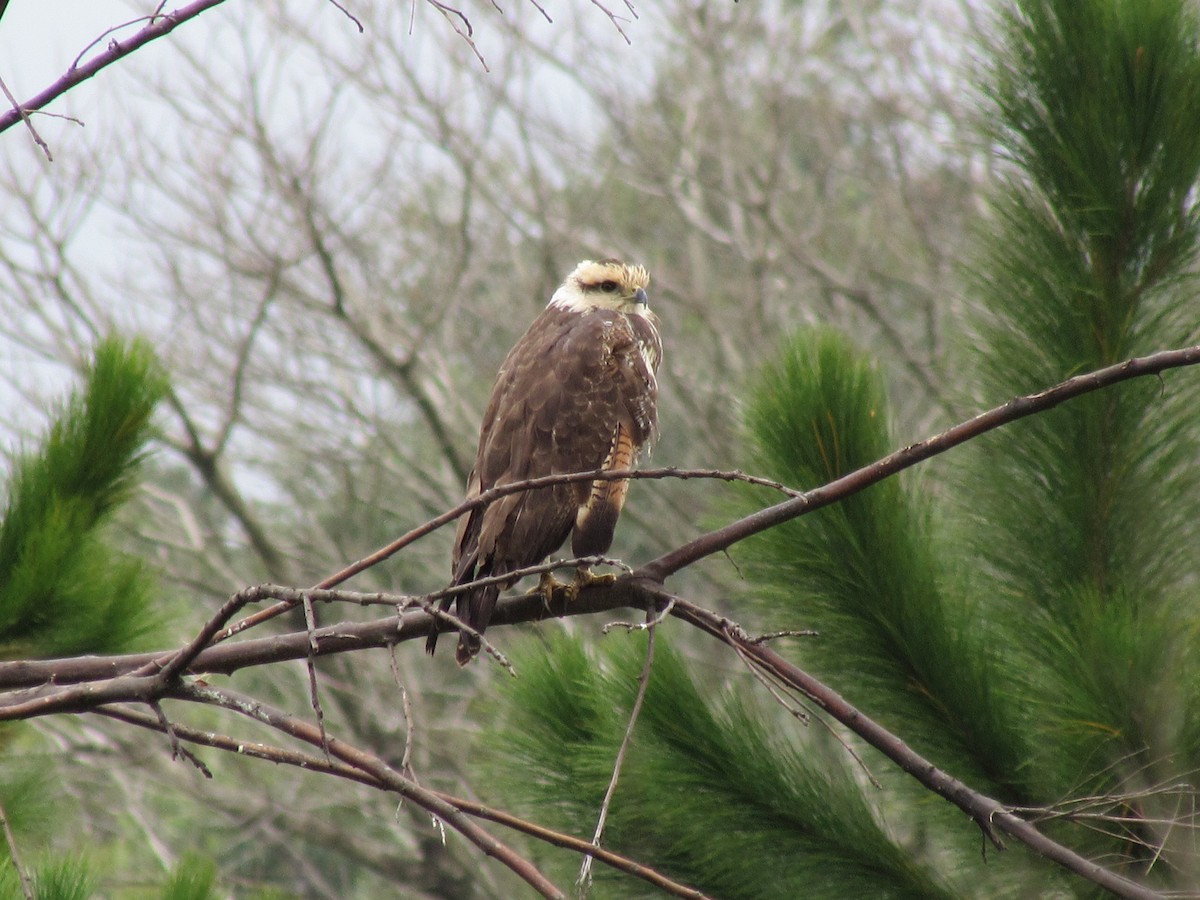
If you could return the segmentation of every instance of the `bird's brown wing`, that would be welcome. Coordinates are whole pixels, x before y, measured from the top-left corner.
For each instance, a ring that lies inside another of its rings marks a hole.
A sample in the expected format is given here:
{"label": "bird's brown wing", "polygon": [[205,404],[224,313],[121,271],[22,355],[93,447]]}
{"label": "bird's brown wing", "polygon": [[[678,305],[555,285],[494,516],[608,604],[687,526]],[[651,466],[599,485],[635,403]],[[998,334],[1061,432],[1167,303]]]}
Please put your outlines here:
{"label": "bird's brown wing", "polygon": [[[581,399],[575,392],[590,379],[579,377],[599,352],[589,315],[549,308],[540,315],[504,361],[484,415],[477,457],[467,496],[476,496],[492,487],[575,469],[561,467],[568,446],[574,438],[564,422]],[[562,485],[540,490],[501,497],[460,524],[454,555],[455,576],[461,575],[465,559],[474,554],[479,567],[487,566],[493,575],[539,561],[564,543],[574,515],[572,487]]]}

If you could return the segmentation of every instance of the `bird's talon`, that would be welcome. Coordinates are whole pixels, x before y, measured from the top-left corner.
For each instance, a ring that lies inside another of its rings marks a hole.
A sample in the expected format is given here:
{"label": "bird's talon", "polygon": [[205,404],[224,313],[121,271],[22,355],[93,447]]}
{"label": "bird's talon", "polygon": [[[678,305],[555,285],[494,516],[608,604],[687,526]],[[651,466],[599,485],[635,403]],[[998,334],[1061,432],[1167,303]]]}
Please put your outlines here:
{"label": "bird's talon", "polygon": [[613,584],[616,580],[616,575],[611,573],[597,574],[582,568],[577,570],[575,578],[565,586],[566,590],[566,599],[569,604],[576,600],[580,591],[584,588],[599,585]]}
{"label": "bird's talon", "polygon": [[545,608],[549,610],[557,592],[561,590],[569,590],[570,585],[555,578],[552,572],[543,572],[539,578],[539,582],[536,591],[542,595]]}

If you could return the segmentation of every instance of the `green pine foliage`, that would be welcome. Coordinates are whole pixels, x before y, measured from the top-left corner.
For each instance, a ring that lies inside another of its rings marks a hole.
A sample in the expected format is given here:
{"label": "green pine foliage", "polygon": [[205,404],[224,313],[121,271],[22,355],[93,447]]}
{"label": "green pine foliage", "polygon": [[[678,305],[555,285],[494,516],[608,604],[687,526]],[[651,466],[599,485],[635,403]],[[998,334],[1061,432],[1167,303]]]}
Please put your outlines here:
{"label": "green pine foliage", "polygon": [[[822,678],[854,671],[854,702],[898,732],[941,765],[1003,783],[1009,779],[1009,764],[1019,752],[1003,723],[1007,712],[989,690],[989,658],[968,635],[973,608],[958,598],[944,596],[928,497],[921,487],[893,478],[836,504],[772,530],[734,553],[751,564],[755,587],[749,599],[764,602],[768,628],[814,628],[821,637],[803,643],[803,662]],[[817,330],[795,334],[750,388],[746,419],[754,450],[754,468],[792,485],[811,488],[831,481],[887,454],[893,446],[883,382],[868,360],[835,331]],[[759,497],[748,497],[738,510],[745,513]]]}
{"label": "green pine foliage", "polygon": [[[637,736],[626,759],[607,828],[605,844],[721,898],[792,898],[798,896],[951,897],[937,872],[917,865],[886,833],[863,798],[848,757],[816,740],[802,746],[764,726],[765,712],[739,693],[725,692],[715,699],[690,676],[682,660],[660,636]],[[591,834],[631,709],[646,648],[644,636],[623,640],[612,637],[601,654],[588,654],[578,641],[562,636],[526,649],[515,658],[521,677],[503,681],[509,715],[493,745],[495,782],[507,796],[524,793],[531,816],[577,834]],[[656,896],[646,885],[597,867],[599,896]],[[549,860],[566,879],[577,860],[558,855]]]}
{"label": "green pine foliage", "polygon": [[[922,482],[895,478],[748,542],[736,551],[749,587],[736,617],[749,627],[818,629],[786,651],[952,773],[1016,806],[1050,806],[1085,795],[1128,794],[1102,811],[1128,820],[1091,829],[1067,822],[1046,824],[1056,837],[1120,871],[1176,889],[1192,887],[1196,844],[1180,816],[1192,800],[1152,789],[1188,781],[1200,766],[1200,658],[1195,607],[1199,538],[1200,382],[1192,370],[1117,386],[1006,427],[925,468]],[[1196,342],[1200,333],[1193,275],[1200,238],[1200,23],[1184,0],[1018,0],[998,20],[988,76],[988,136],[1008,172],[967,279],[975,305],[962,342],[970,405],[980,409],[1136,355]],[[898,776],[877,791],[855,778],[844,753],[776,724],[741,685],[712,700],[676,656],[661,651],[612,814],[608,843],[718,896],[883,896],[870,880],[884,872],[898,894],[956,890],[926,874],[973,878],[964,896],[1000,896],[1054,883],[1058,891],[1081,887],[1030,855],[1014,855],[1022,872],[992,862],[980,867],[969,823]],[[640,658],[630,649],[590,656],[578,643],[557,640],[520,663],[522,678],[507,686],[507,722],[491,746],[504,748],[506,793],[573,834],[589,834],[627,718]],[[893,450],[884,387],[869,363],[836,334],[818,330],[794,334],[746,392],[747,426],[755,470],[799,487],[814,487]],[[620,880],[619,897],[640,891]]]}
{"label": "green pine foliage", "polygon": [[[75,859],[63,858],[37,868],[27,874],[30,880],[35,900],[89,900],[96,896],[94,878],[86,864]],[[11,862],[0,863],[0,896],[6,900],[19,900],[25,896],[19,875]]]}
{"label": "green pine foliage", "polygon": [[[34,867],[28,874],[36,900],[88,900],[111,895],[110,891],[101,888],[95,865],[85,860],[64,856]],[[211,900],[219,895],[215,883],[216,868],[212,861],[189,855],[182,858],[162,883],[126,889],[119,895],[157,900]],[[20,879],[11,861],[0,864],[0,897],[4,900],[19,900],[25,896]]]}
{"label": "green pine foliage", "polygon": [[76,860],[65,858],[48,864],[37,870],[34,875],[34,888],[36,900],[89,900],[96,895],[94,878],[86,864]]}
{"label": "green pine foliage", "polygon": [[[1026,792],[1049,802],[1068,794],[1137,791],[1181,777],[1200,762],[1194,716],[1197,676],[1194,600],[1200,529],[1194,503],[1200,489],[1200,433],[1194,416],[1200,393],[1192,371],[1098,393],[1023,422],[972,447],[962,483],[968,549],[974,560],[973,590],[990,598],[988,614],[1013,661],[1013,684],[1032,751],[1021,773]],[[1066,3],[1024,2],[1004,21],[1005,50],[997,59],[993,139],[1015,168],[973,280],[982,308],[968,353],[975,397],[996,400],[1134,356],[1194,342],[1200,333],[1192,274],[1200,233],[1196,188],[1200,167],[1200,31],[1192,5],[1168,0]],[[1130,836],[1157,846],[1171,829],[1148,821],[1170,812],[1178,798],[1148,798],[1132,804],[1148,818]],[[1127,858],[1151,853],[1119,840],[1093,846]]]}
{"label": "green pine foliage", "polygon": [[215,889],[216,867],[214,861],[193,856],[185,856],[176,866],[161,893],[161,900],[210,900],[218,896]]}
{"label": "green pine foliage", "polygon": [[143,563],[118,551],[104,535],[104,527],[131,489],[151,433],[151,413],[168,388],[166,379],[149,346],[112,338],[101,341],[84,376],[84,387],[67,401],[39,447],[18,455],[12,462],[0,531],[0,655],[9,659],[126,650],[151,626],[149,607],[152,582]]}

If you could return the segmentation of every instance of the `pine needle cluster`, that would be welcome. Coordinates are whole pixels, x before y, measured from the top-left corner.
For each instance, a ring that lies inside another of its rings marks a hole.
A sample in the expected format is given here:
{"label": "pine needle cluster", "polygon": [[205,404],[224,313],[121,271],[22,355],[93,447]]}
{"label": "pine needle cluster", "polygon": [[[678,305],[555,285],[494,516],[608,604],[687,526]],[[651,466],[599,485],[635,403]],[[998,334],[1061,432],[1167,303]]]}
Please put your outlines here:
{"label": "pine needle cluster", "polygon": [[11,462],[6,501],[0,521],[0,656],[12,659],[126,650],[150,627],[149,598],[152,582],[143,563],[117,550],[104,534],[104,527],[129,494],[151,433],[151,413],[166,391],[167,381],[148,345],[111,338],[100,343],[84,376],[84,387],[64,404],[40,446],[17,455]]}

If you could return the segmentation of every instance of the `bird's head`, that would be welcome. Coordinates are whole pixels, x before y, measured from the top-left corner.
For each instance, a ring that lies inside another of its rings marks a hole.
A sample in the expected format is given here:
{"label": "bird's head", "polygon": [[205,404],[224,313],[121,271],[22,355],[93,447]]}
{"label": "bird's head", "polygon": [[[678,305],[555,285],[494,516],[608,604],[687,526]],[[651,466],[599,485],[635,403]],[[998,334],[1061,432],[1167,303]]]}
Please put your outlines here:
{"label": "bird's head", "polygon": [[594,308],[606,308],[628,313],[646,314],[648,302],[646,288],[649,282],[649,274],[643,266],[626,264],[617,259],[608,258],[597,261],[587,260],[580,262],[553,295],[549,305],[575,311],[584,311]]}

